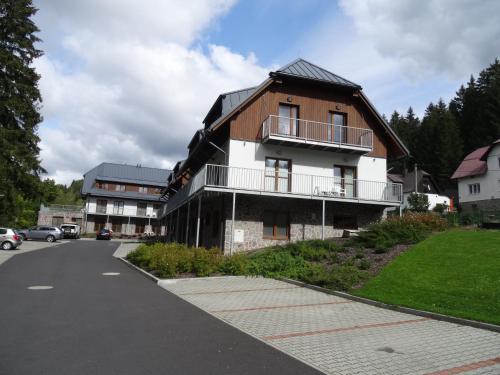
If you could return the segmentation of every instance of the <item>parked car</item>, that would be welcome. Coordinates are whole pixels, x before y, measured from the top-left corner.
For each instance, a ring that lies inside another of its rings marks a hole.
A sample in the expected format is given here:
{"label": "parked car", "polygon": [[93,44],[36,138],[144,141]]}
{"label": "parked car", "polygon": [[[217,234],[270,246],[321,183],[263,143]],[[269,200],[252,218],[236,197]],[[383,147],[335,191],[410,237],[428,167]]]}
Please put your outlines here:
{"label": "parked car", "polygon": [[22,237],[14,230],[10,228],[0,228],[0,248],[4,250],[11,250],[15,249],[21,245],[22,243]]}
{"label": "parked car", "polygon": [[56,227],[44,226],[35,226],[28,229],[24,229],[19,231],[18,233],[22,238],[24,240],[36,239],[41,240],[45,240],[48,242],[53,242],[62,238],[62,230]]}
{"label": "parked car", "polygon": [[63,238],[70,238],[79,239],[80,237],[80,226],[77,224],[67,223],[69,224],[61,224],[60,228],[63,234]]}
{"label": "parked car", "polygon": [[96,233],[96,240],[111,240],[112,236],[112,231],[108,229],[102,229]]}

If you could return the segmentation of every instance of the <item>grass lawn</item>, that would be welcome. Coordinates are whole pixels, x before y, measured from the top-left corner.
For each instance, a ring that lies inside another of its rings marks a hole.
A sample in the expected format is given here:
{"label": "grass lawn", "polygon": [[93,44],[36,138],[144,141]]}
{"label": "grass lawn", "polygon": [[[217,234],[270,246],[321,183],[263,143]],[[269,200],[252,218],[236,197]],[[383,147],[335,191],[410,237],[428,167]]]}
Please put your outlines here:
{"label": "grass lawn", "polygon": [[391,304],[410,307],[458,317],[500,324],[500,231],[451,230],[443,233],[436,234],[416,245],[396,259],[381,271],[379,275],[368,281],[361,289],[353,291],[353,294]]}

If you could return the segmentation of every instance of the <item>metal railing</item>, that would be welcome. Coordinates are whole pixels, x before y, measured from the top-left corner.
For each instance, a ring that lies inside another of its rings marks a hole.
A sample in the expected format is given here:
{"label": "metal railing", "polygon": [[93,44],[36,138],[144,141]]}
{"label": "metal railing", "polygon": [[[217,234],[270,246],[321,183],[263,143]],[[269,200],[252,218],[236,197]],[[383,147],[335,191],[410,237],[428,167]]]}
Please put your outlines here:
{"label": "metal railing", "polygon": [[269,115],[262,124],[262,135],[264,140],[274,136],[282,138],[288,138],[294,141],[325,143],[340,147],[345,146],[365,148],[371,150],[373,147],[373,131],[370,129],[359,128],[347,126],[343,126],[320,122],[294,118],[273,115]]}
{"label": "metal railing", "polygon": [[277,171],[273,168],[264,170],[206,164],[188,183],[169,199],[163,213],[168,213],[180,206],[187,199],[205,186],[238,190],[274,193],[288,195],[310,196],[312,198],[335,198],[351,200],[396,203],[402,202],[402,184],[344,178],[293,173],[286,171]]}

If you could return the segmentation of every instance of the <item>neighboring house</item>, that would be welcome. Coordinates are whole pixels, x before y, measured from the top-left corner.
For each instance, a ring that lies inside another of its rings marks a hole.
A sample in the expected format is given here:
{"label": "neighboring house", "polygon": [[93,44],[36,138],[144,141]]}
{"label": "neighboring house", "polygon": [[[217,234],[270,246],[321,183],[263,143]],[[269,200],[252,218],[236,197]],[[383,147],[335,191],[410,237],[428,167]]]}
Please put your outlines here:
{"label": "neighboring house", "polygon": [[456,180],[458,184],[459,202],[462,211],[467,212],[472,212],[478,210],[487,211],[500,210],[500,138],[490,145],[482,147],[478,149],[466,156],[450,179]]}
{"label": "neighboring house", "polygon": [[83,223],[84,217],[84,206],[66,205],[62,205],[54,204],[46,206],[42,204],[39,211],[38,216],[37,225],[44,225],[55,226],[59,227],[62,223],[71,223],[78,224],[81,228]]}
{"label": "neighboring house", "polygon": [[166,180],[171,171],[163,169],[152,168],[122,164],[103,163],[84,174],[84,180],[82,190],[82,195],[85,199],[86,223],[84,227],[87,232],[94,232],[104,228],[112,229],[117,235],[132,235],[141,234],[147,231],[153,231],[158,234],[164,234],[164,228],[160,222],[158,212],[164,203],[160,200],[161,192],[166,186]]}
{"label": "neighboring house", "polygon": [[401,184],[387,182],[387,158],[407,155],[407,150],[363,93],[360,86],[306,61],[299,59],[274,72],[259,86],[221,94],[210,109],[204,120],[204,128],[196,132],[189,144],[187,159],[176,164],[164,193],[168,201],[162,213],[167,223],[168,240],[183,242],[196,246],[218,246],[228,253],[306,239],[315,239],[338,236],[347,228],[351,229],[361,227],[381,217],[386,207],[399,207],[402,197]]}
{"label": "neighboring house", "polygon": [[388,173],[387,177],[390,182],[397,183],[401,183],[403,186],[403,201],[402,208],[408,208],[408,196],[412,193],[416,192],[425,194],[427,196],[429,204],[429,211],[435,208],[437,204],[444,204],[451,209],[453,205],[451,200],[448,196],[441,194],[441,190],[432,176],[424,170],[418,169],[416,174],[417,178],[415,178],[415,171],[406,172],[402,174],[392,174]]}

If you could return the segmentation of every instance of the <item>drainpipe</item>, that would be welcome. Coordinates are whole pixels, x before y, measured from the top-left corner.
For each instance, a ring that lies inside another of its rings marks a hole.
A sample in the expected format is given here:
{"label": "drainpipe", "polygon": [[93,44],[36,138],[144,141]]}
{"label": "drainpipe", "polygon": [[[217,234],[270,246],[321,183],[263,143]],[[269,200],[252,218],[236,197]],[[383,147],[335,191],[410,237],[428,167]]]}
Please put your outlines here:
{"label": "drainpipe", "polygon": [[234,234],[235,216],[235,210],[236,198],[236,194],[237,193],[233,192],[232,203],[232,217],[231,234],[230,253],[231,256],[233,252],[234,240]]}

